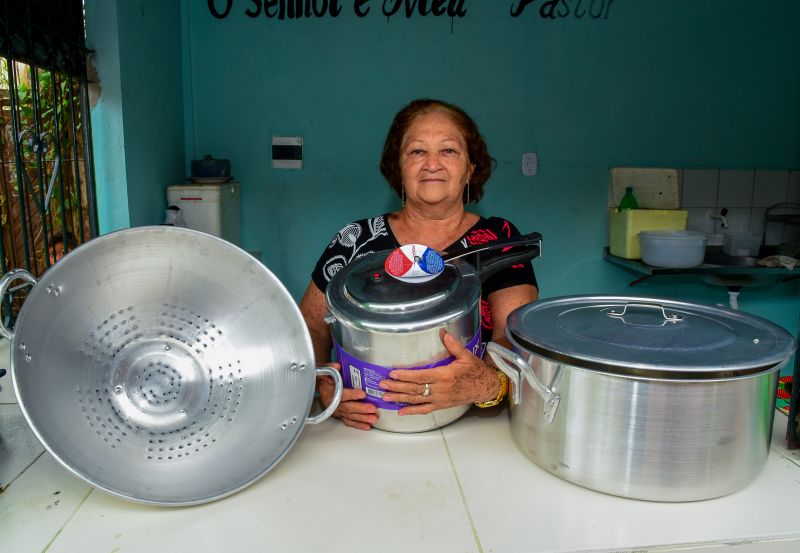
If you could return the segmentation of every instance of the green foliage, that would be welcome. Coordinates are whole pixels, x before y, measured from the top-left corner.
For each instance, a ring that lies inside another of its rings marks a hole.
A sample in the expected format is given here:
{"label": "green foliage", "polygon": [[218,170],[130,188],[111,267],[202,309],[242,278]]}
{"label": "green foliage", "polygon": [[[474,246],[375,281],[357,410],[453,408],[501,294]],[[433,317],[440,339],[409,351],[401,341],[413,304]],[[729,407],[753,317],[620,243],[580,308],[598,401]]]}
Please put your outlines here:
{"label": "green foliage", "polygon": [[[15,159],[14,146],[23,138],[18,150],[27,178],[23,177],[26,194],[30,194],[38,208],[45,208],[39,204],[47,191],[53,171],[57,170],[48,213],[29,213],[36,221],[46,217],[47,226],[57,235],[62,231],[65,216],[70,223],[67,227],[82,235],[78,215],[83,208],[75,178],[83,179],[74,173],[81,163],[83,141],[81,137],[80,83],[69,79],[66,75],[16,62],[10,63],[0,56],[0,97],[4,98],[4,107],[1,118],[4,147],[3,157],[7,160]],[[19,177],[11,165],[8,176],[15,180]],[[14,137],[11,117],[16,117],[17,133]],[[42,251],[35,254],[40,260],[48,254]],[[36,235],[40,234],[41,226],[34,224]],[[44,244],[35,235],[34,242]],[[3,221],[4,231],[10,222]],[[15,184],[10,190],[14,193],[17,189]],[[9,203],[5,197],[0,205]],[[10,70],[13,72],[13,91]],[[60,167],[55,162],[59,155]],[[10,109],[12,99],[15,110]]]}

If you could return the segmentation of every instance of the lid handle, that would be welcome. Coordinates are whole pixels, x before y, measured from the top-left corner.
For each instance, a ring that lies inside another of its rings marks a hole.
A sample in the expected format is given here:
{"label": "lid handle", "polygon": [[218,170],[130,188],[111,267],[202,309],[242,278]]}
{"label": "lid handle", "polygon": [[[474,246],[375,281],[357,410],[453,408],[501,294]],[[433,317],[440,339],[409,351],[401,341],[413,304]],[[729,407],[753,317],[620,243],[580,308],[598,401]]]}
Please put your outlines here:
{"label": "lid handle", "polygon": [[542,235],[536,231],[528,234],[508,238],[470,247],[443,255],[442,259],[446,262],[468,255],[486,251],[513,248],[517,249],[506,253],[502,252],[493,256],[486,261],[482,260],[480,255],[477,254],[476,267],[479,278],[483,281],[501,269],[530,260],[541,255],[541,247]]}
{"label": "lid handle", "polygon": [[624,324],[638,324],[624,318],[628,313],[628,308],[639,308],[660,310],[663,319],[656,321],[661,324],[647,325],[638,325],[641,326],[664,326],[670,323],[677,323],[684,320],[684,317],[676,314],[667,314],[663,306],[658,304],[640,303],[627,303],[621,311],[607,311],[607,316],[621,320]]}

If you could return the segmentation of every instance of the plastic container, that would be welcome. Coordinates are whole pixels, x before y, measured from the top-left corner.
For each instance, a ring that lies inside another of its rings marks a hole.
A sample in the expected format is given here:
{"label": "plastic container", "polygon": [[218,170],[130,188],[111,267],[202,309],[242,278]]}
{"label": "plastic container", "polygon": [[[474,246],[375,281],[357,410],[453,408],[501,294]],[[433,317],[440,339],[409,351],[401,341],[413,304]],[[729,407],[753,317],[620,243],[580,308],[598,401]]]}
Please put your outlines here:
{"label": "plastic container", "polygon": [[649,230],[638,233],[641,244],[642,262],[655,267],[672,268],[689,268],[697,266],[703,263],[707,238],[703,232],[692,231]]}
{"label": "plastic container", "polygon": [[240,244],[240,190],[239,183],[231,181],[223,184],[187,185],[176,185],[167,187],[167,204],[180,208],[182,220],[186,227],[222,238],[236,245]]}
{"label": "plastic container", "polygon": [[725,233],[723,239],[723,252],[731,256],[740,257],[758,257],[761,242],[761,235],[749,233]]}
{"label": "plastic container", "polygon": [[632,209],[611,209],[609,215],[610,227],[610,254],[627,259],[637,259],[641,258],[638,233],[645,230],[686,230],[688,218],[688,211],[680,210]]}

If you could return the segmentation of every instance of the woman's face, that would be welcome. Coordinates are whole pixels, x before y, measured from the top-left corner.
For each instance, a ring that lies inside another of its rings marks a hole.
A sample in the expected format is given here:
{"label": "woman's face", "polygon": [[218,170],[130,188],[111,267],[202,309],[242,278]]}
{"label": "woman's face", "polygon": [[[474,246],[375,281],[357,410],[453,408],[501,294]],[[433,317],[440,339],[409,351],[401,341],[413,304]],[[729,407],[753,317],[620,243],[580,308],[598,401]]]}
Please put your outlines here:
{"label": "woman's face", "polygon": [[434,204],[451,203],[462,205],[462,195],[465,184],[471,177],[474,167],[469,160],[466,141],[461,131],[446,113],[435,112],[418,116],[414,119],[404,135],[400,155],[400,165],[407,204]]}

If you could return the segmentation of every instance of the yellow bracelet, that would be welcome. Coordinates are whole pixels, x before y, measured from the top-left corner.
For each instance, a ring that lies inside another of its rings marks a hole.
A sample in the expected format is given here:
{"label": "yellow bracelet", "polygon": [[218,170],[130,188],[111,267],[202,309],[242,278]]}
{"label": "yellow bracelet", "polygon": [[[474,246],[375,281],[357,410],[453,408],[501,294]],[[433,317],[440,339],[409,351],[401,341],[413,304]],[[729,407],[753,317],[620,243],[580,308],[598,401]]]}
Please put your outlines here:
{"label": "yellow bracelet", "polygon": [[485,408],[492,407],[500,403],[504,399],[508,392],[509,385],[507,376],[501,370],[497,369],[497,374],[500,381],[500,385],[497,396],[492,400],[486,402],[478,403],[476,401],[475,405],[480,408]]}

